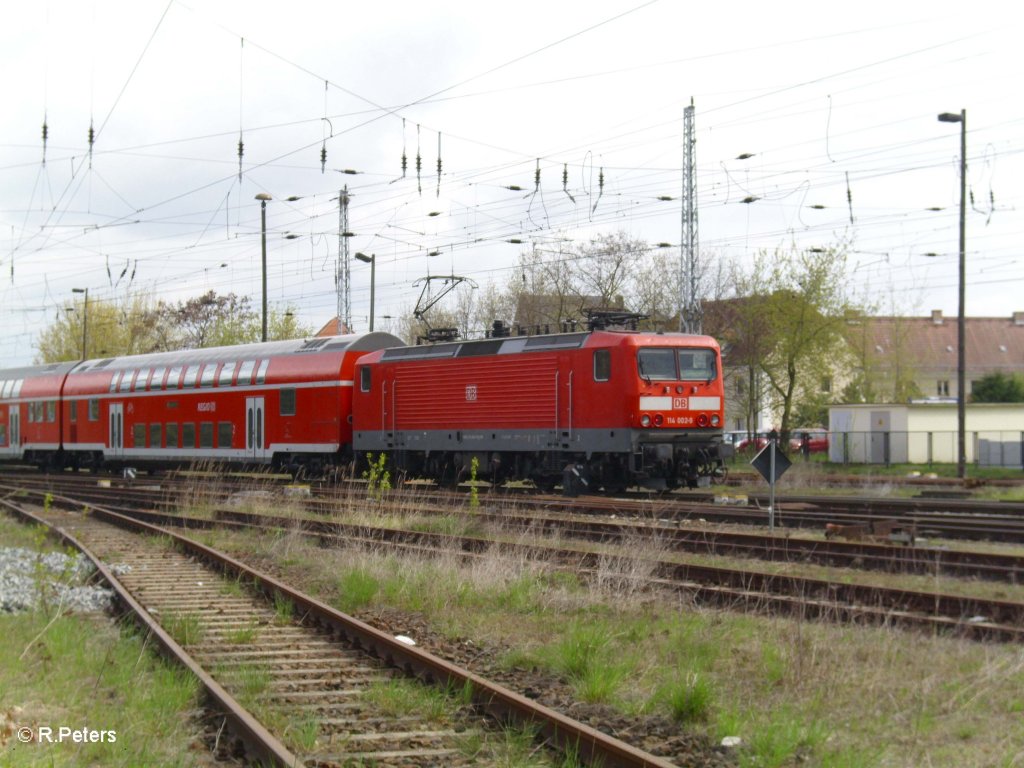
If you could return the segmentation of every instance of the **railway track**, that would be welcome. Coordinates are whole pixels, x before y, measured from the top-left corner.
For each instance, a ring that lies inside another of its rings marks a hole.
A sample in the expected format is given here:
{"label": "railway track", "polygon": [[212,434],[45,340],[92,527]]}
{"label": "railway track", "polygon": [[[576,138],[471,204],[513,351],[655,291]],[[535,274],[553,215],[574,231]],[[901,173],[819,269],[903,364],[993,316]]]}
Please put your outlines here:
{"label": "railway track", "polygon": [[[669,761],[639,750],[359,622],[236,560],[182,536],[95,506],[87,515],[56,508],[63,504],[80,508],[80,502],[50,497],[42,511],[32,512],[8,497],[1,504],[23,517],[53,528],[69,543],[87,553],[123,604],[156,639],[162,649],[193,671],[250,760],[272,765],[329,767],[362,763],[405,766],[489,764],[463,749],[464,727],[439,726],[416,712],[398,716],[375,704],[372,689],[400,677],[409,677],[458,693],[474,712],[534,728],[550,746],[600,765],[668,767]],[[260,701],[262,716],[277,726],[269,729],[242,704]],[[118,562],[124,575],[116,577],[108,564]],[[483,727],[483,721],[474,713],[471,727]],[[252,593],[238,586],[251,583]]]}
{"label": "railway track", "polygon": [[[1018,642],[1024,639],[1024,603],[936,592],[895,588],[764,572],[749,568],[718,567],[675,559],[648,559],[643,565],[650,585],[678,592],[701,604],[846,622],[882,624],[956,634],[974,639]],[[613,549],[598,551],[586,546],[554,545],[545,542],[501,541],[485,536],[460,536],[359,525],[347,525],[328,521],[221,510],[216,511],[213,519],[138,510],[131,515],[157,525],[208,528],[215,526],[297,530],[329,546],[358,544],[381,545],[421,552],[460,549],[467,557],[499,546],[520,555],[554,562],[577,573],[595,573],[612,561],[631,557]]]}
{"label": "railway track", "polygon": [[[789,527],[778,535],[725,529],[703,523],[722,515],[735,522],[765,523],[763,509],[724,510],[716,505],[685,505],[660,501],[622,503],[616,500],[566,500],[550,497],[535,500],[528,497],[479,505],[473,512],[474,519],[505,528],[561,533],[586,540],[611,542],[630,537],[656,539],[659,546],[675,551],[704,555],[733,556],[777,562],[797,562],[901,574],[945,576],[1017,583],[1024,579],[1024,555],[959,549],[938,545],[895,546],[874,541],[851,541],[794,535]],[[70,483],[61,479],[27,485],[70,494],[85,501],[117,506],[125,505],[172,511],[180,507],[182,493],[212,507],[220,505],[244,486],[219,482],[205,492],[195,485],[121,485],[115,491],[75,477]],[[302,501],[311,511],[330,520],[339,505],[336,493],[323,488]],[[426,513],[446,514],[454,505],[433,504],[433,494],[411,496],[400,492],[392,494],[397,504],[413,498]],[[892,519],[880,512],[872,517],[856,511],[845,517],[826,510],[827,519],[853,524]],[[873,510],[873,500],[843,500],[844,510]],[[778,515],[787,522],[791,515],[790,503],[784,504]],[[824,529],[820,516],[814,516],[815,528]],[[919,500],[911,500],[910,508],[921,508]],[[835,501],[828,497],[818,497],[819,502]],[[464,497],[455,497],[456,503],[464,503]],[[452,501],[450,494],[438,499]],[[913,518],[906,523],[917,527]]]}

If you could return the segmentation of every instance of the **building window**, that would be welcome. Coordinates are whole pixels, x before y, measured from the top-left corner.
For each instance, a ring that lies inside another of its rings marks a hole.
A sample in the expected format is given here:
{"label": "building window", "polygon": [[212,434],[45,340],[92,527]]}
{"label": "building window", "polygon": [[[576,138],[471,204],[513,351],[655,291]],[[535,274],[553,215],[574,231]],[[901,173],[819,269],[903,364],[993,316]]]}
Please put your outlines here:
{"label": "building window", "polygon": [[826,393],[830,393],[832,390],[832,382],[830,377],[827,376],[822,378],[821,383],[821,392]]}
{"label": "building window", "polygon": [[604,349],[594,351],[593,361],[594,369],[593,373],[595,381],[609,381],[611,372],[611,361],[610,350]]}
{"label": "building window", "polygon": [[279,412],[281,416],[294,416],[296,413],[296,390],[293,388],[283,388],[280,392],[280,403]]}
{"label": "building window", "polygon": [[937,392],[938,396],[949,396],[949,380],[939,380],[937,383]]}

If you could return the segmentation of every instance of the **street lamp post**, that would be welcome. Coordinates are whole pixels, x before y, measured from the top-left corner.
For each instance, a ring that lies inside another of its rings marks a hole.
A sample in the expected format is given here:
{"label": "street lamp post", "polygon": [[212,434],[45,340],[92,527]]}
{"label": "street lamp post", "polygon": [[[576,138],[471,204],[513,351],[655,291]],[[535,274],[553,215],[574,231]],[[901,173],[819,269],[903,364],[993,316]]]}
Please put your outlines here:
{"label": "street lamp post", "polygon": [[261,202],[261,237],[262,267],[262,333],[261,337],[263,342],[267,342],[267,279],[266,218],[266,207],[267,201],[272,200],[272,196],[266,193],[259,193],[254,197]]}
{"label": "street lamp post", "polygon": [[966,280],[965,259],[966,188],[966,110],[962,109],[959,114],[953,113],[942,113],[937,116],[940,122],[959,123],[961,128],[960,167],[959,253],[958,343],[957,348],[957,416],[958,424],[957,447],[957,474],[961,479],[966,477],[965,386],[965,284]]}
{"label": "street lamp post", "polygon": [[374,310],[375,288],[375,254],[368,256],[360,252],[356,252],[355,258],[365,263],[369,263],[371,271],[370,288],[369,332],[373,332],[374,328]]}
{"label": "street lamp post", "polygon": [[83,317],[82,348],[81,357],[82,361],[87,360],[87,334],[88,312],[88,288],[72,288],[72,293],[77,293],[84,294]]}

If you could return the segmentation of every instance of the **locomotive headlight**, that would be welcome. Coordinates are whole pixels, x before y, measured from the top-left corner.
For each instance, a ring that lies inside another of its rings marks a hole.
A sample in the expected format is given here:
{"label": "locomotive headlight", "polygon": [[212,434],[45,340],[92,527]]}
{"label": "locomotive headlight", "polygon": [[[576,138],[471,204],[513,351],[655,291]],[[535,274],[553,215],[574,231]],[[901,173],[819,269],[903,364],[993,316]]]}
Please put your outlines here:
{"label": "locomotive headlight", "polygon": [[716,427],[718,426],[720,422],[720,418],[718,414],[713,414],[711,417],[711,425]]}
{"label": "locomotive headlight", "polygon": [[649,427],[651,423],[651,419],[649,415],[645,414],[641,416],[640,422],[643,427]]}

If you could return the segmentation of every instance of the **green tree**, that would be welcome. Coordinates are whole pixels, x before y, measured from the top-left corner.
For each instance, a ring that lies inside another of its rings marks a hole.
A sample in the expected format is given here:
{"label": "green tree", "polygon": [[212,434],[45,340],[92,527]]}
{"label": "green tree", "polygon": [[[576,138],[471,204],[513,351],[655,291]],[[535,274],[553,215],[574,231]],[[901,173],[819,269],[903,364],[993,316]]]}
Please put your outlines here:
{"label": "green tree", "polygon": [[[173,336],[169,341],[169,348],[190,349],[233,345],[258,342],[262,336],[262,316],[253,308],[249,297],[231,293],[223,295],[210,291],[205,294],[171,305],[162,305],[162,317],[168,327],[173,329]],[[290,309],[285,311],[269,310],[267,320],[269,340],[281,340],[312,335],[313,331],[296,320],[294,312]]]}
{"label": "green tree", "polygon": [[[845,292],[845,247],[827,249],[763,251],[756,256],[750,272],[737,269],[734,274],[737,293],[747,299],[737,303],[732,330],[722,330],[727,338],[731,332],[735,347],[744,350],[743,362],[762,375],[769,395],[780,416],[779,429],[785,437],[794,425],[795,407],[799,400],[820,400],[821,381],[834,378],[837,367],[843,363],[845,317],[851,306]],[[820,409],[820,401],[813,404]]]}
{"label": "green tree", "polygon": [[972,384],[971,402],[982,403],[1017,403],[1024,402],[1024,377],[1000,372],[996,372],[987,375]]}
{"label": "green tree", "polygon": [[[130,294],[118,301],[89,299],[86,358],[109,357],[205,347],[224,346],[260,341],[262,333],[261,317],[251,308],[248,298],[230,294],[223,296],[210,291],[206,294],[171,305],[163,302],[154,303],[148,294]],[[45,329],[39,337],[37,362],[44,363],[80,359],[82,352],[84,301],[77,301],[63,306],[54,323]],[[272,310],[268,315],[268,339],[278,340],[311,336],[314,330],[299,323],[291,310]]]}
{"label": "green tree", "polygon": [[[162,349],[162,329],[158,320],[160,308],[146,293],[128,294],[121,301],[90,298],[87,309],[87,318],[84,298],[62,305],[53,323],[43,330],[37,342],[37,363],[46,363],[152,352]],[[83,353],[83,337],[87,346]]]}

